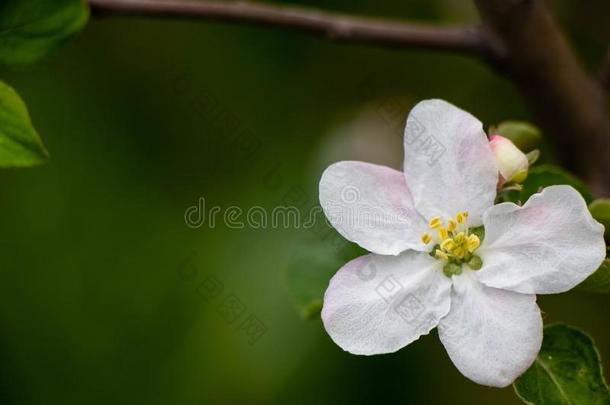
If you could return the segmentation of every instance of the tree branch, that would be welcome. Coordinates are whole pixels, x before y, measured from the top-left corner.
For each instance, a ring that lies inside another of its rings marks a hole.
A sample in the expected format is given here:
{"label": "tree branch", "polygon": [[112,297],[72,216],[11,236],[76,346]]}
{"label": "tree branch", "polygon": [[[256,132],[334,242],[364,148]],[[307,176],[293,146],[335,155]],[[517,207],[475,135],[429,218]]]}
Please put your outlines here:
{"label": "tree branch", "polygon": [[605,58],[601,67],[598,74],[598,79],[602,88],[606,90],[610,90],[610,48],[606,53]]}
{"label": "tree branch", "polygon": [[585,178],[597,194],[610,195],[610,122],[605,106],[605,97],[599,83],[587,74],[574,54],[551,14],[544,0],[475,0],[483,20],[484,26],[488,28],[491,40],[500,58],[496,66],[515,82],[531,106],[564,164],[570,169]]}
{"label": "tree branch", "polygon": [[470,26],[458,27],[446,27],[417,24],[389,20],[350,16],[293,6],[282,6],[259,3],[180,0],[88,0],[93,13],[99,15],[135,16],[165,18],[178,18],[245,23],[301,30],[320,35],[339,41],[368,43],[392,47],[415,47],[482,55],[486,54],[489,48],[479,28]]}
{"label": "tree branch", "polygon": [[[480,27],[445,27],[413,24],[392,20],[350,16],[293,6],[283,6],[259,3],[180,0],[88,0],[93,12],[98,15],[138,16],[163,18],[167,17],[254,24],[299,30],[325,36],[335,40],[366,43],[394,47],[415,47],[464,53],[479,57],[515,82],[537,115],[545,132],[567,167],[585,178],[598,194],[610,195],[610,120],[607,115],[602,84],[587,74],[574,54],[543,0],[475,0],[483,21]],[[601,83],[610,83],[610,63]]]}

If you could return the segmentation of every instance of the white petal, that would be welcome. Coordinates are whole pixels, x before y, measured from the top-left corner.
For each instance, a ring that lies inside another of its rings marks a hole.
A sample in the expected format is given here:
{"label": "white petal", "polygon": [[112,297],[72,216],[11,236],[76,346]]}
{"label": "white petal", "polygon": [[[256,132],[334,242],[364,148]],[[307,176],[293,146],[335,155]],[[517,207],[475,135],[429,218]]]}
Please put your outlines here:
{"label": "white petal", "polygon": [[454,364],[464,376],[479,384],[497,387],[504,387],[509,385],[519,376],[528,369],[535,359],[541,347],[543,322],[536,301],[536,296],[516,293],[488,287],[478,282],[469,269],[463,275],[453,277],[453,289],[450,313],[440,321],[438,328],[440,338]]}
{"label": "white petal", "polygon": [[450,306],[451,280],[442,274],[438,261],[430,257],[427,253],[408,251],[398,256],[366,255],[353,260],[340,269],[332,279],[325,294],[322,315],[324,326],[334,342],[344,350],[356,354],[370,355],[394,352],[416,340],[422,335],[428,334],[438,323],[439,319],[448,313]]}
{"label": "white petal", "polygon": [[468,210],[470,214],[469,223],[473,226],[481,225],[481,217],[485,210],[492,206],[496,193],[498,178],[498,170],[481,122],[470,114],[442,100],[426,100],[417,104],[409,114],[405,131],[405,162],[404,167],[407,185],[413,196],[415,208],[428,219],[434,216],[440,216],[446,219],[453,216],[459,211]]}
{"label": "white petal", "polygon": [[605,256],[606,251],[603,235],[604,227],[593,219],[581,195],[570,186],[553,186],[545,188],[540,194],[535,194],[521,207],[511,203],[498,204],[484,214],[485,238],[478,252],[483,261],[483,267],[477,274],[480,281],[491,287],[506,289],[523,293],[546,294],[560,293],[569,290],[584,280],[598,268]]}
{"label": "white petal", "polygon": [[426,250],[420,235],[425,231],[427,226],[422,217],[415,211],[402,173],[388,167],[360,162],[345,161],[336,163],[328,167],[323,174],[319,186],[320,203],[329,221],[343,237],[358,244],[369,251],[380,254],[395,255],[407,249]]}

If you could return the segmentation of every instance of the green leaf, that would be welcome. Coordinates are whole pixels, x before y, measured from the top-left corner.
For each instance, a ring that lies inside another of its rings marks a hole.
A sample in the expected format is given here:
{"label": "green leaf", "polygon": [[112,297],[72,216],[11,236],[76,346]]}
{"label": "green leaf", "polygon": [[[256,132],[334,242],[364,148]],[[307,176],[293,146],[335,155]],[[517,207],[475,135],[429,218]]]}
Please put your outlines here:
{"label": "green leaf", "polygon": [[573,175],[559,167],[551,165],[540,165],[530,169],[527,177],[523,184],[523,188],[519,195],[519,200],[524,202],[532,195],[536,193],[542,188],[553,185],[570,185],[580,192],[587,203],[590,203],[593,199],[592,193],[583,182]]}
{"label": "green leaf", "polygon": [[596,199],[589,205],[589,209],[593,217],[605,227],[605,231],[606,239],[610,239],[610,199]]}
{"label": "green leaf", "polygon": [[87,22],[89,14],[87,3],[83,0],[1,0],[0,5],[0,64],[16,66],[30,64],[39,60],[56,47],[81,30]]}
{"label": "green leaf", "polygon": [[42,163],[48,158],[47,152],[37,133],[33,127],[26,107],[24,103],[16,92],[10,87],[2,82],[0,82],[0,167],[19,167],[30,166]]}
{"label": "green leaf", "polygon": [[527,122],[519,121],[504,121],[497,126],[493,132],[511,140],[519,149],[525,152],[531,151],[539,145],[542,137],[539,129],[535,126]]}
{"label": "green leaf", "polygon": [[576,291],[588,292],[593,293],[610,293],[610,259],[605,259],[602,263],[598,270],[590,276],[584,281],[575,288]]}
{"label": "green leaf", "polygon": [[311,243],[297,247],[291,256],[285,269],[285,281],[291,298],[303,319],[312,319],[318,316],[322,307],[324,293],[333,275],[346,263],[351,259],[366,253],[356,245],[347,245],[338,252],[332,244]]}
{"label": "green leaf", "polygon": [[606,405],[610,404],[610,393],[604,379],[599,355],[592,339],[580,330],[563,324],[555,324],[544,327],[544,337],[541,350],[533,365],[513,383],[516,393],[525,403],[540,405]]}

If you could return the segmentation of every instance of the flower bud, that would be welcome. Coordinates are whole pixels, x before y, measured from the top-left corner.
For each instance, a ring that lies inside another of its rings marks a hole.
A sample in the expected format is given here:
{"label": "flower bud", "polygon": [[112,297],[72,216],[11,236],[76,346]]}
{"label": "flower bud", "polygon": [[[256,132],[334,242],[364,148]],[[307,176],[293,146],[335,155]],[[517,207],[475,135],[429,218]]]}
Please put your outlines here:
{"label": "flower bud", "polygon": [[526,155],[514,145],[512,141],[499,135],[492,135],[489,140],[491,149],[495,156],[498,169],[502,178],[501,183],[509,182],[520,183],[524,181],[527,176],[529,163]]}
{"label": "flower bud", "polygon": [[499,124],[491,133],[497,134],[509,139],[521,150],[525,152],[528,152],[534,149],[540,144],[542,137],[539,129],[535,126],[527,122],[521,121],[504,121]]}

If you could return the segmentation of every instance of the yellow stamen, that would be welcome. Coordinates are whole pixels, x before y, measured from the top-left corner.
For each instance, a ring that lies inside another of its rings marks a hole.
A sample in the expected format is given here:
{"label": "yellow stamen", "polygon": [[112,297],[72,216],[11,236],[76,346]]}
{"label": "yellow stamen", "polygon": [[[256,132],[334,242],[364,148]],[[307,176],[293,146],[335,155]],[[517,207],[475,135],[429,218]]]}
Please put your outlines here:
{"label": "yellow stamen", "polygon": [[441,244],[440,246],[442,250],[446,252],[451,251],[456,247],[455,243],[453,239],[445,239]]}
{"label": "yellow stamen", "polygon": [[437,232],[439,238],[432,232],[422,234],[421,239],[426,245],[431,243],[435,245],[432,249],[431,255],[435,258],[444,262],[443,273],[449,277],[456,275],[461,274],[462,264],[467,264],[470,269],[477,270],[482,267],[482,262],[480,257],[475,254],[475,250],[479,248],[481,241],[477,235],[470,233],[467,221],[469,215],[468,211],[458,211],[454,218],[447,218],[446,226],[440,216],[432,217],[429,221],[429,227]]}
{"label": "yellow stamen", "polygon": [[459,259],[461,259],[464,257],[465,253],[465,251],[463,247],[459,246],[455,248],[454,248],[451,253],[456,257]]}
{"label": "yellow stamen", "polygon": [[447,239],[449,236],[447,228],[443,227],[440,227],[438,230],[438,234],[441,241],[441,242]]}
{"label": "yellow stamen", "polygon": [[459,224],[460,224],[464,223],[468,216],[468,212],[466,211],[461,211],[463,212],[458,212],[456,215],[456,219]]}
{"label": "yellow stamen", "polygon": [[435,256],[437,259],[448,260],[449,257],[448,256],[446,253],[439,249],[436,249],[435,254]]}
{"label": "yellow stamen", "polygon": [[472,252],[478,248],[480,244],[480,240],[477,235],[473,234],[471,234],[468,238],[466,244],[469,252]]}
{"label": "yellow stamen", "polygon": [[424,233],[421,235],[421,239],[424,244],[427,244],[431,242],[432,238],[428,233]]}
{"label": "yellow stamen", "polygon": [[438,216],[434,216],[436,217],[431,218],[429,222],[429,227],[433,229],[439,228],[442,224],[441,218]]}
{"label": "yellow stamen", "polygon": [[465,242],[466,240],[466,234],[465,236],[464,232],[459,232],[454,238],[455,243],[457,244],[461,244]]}

